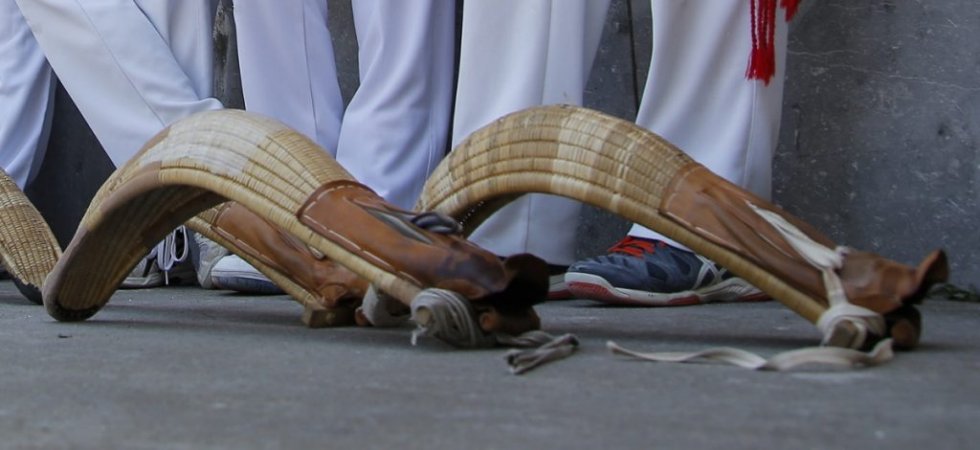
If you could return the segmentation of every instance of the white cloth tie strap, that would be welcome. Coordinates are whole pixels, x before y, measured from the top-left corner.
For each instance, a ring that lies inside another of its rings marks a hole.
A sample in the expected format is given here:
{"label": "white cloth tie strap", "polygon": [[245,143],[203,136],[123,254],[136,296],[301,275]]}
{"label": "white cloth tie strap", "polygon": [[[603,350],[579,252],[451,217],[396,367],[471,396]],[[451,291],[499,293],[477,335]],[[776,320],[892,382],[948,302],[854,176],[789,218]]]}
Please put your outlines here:
{"label": "white cloth tie strap", "polygon": [[689,353],[675,352],[642,353],[626,349],[611,341],[607,342],[607,348],[613,353],[648,361],[659,362],[689,363],[696,362],[721,362],[752,370],[769,371],[785,371],[807,365],[826,365],[847,368],[879,365],[892,359],[893,355],[891,339],[883,339],[869,353],[851,349],[835,347],[811,347],[779,353],[767,359],[751,352],[729,347],[717,347]]}
{"label": "white cloth tie strap", "polygon": [[362,305],[358,308],[361,312],[374,327],[397,327],[409,321],[409,314],[393,314],[392,312],[404,307],[397,299],[386,294],[380,291],[373,285],[371,285],[363,298]]}
{"label": "white cloth tie strap", "polygon": [[475,312],[470,302],[457,293],[445,289],[429,288],[420,292],[411,302],[411,317],[418,327],[412,334],[411,345],[417,345],[418,336],[433,336],[456,347],[465,348],[487,348],[496,345],[494,337],[483,332],[474,318]]}
{"label": "white cloth tie strap", "polygon": [[814,241],[795,226],[776,213],[760,208],[749,202],[748,207],[769,223],[786,239],[787,243],[807,261],[821,272],[827,296],[829,307],[821,316],[816,324],[823,334],[823,345],[843,346],[850,348],[862,348],[871,336],[885,336],[885,322],[883,317],[878,313],[850,303],[847,298],[843,285],[836,271],[843,266],[844,259],[850,248],[841,246],[831,249]]}
{"label": "white cloth tie strap", "polygon": [[556,337],[539,330],[534,330],[515,336],[501,333],[489,334],[484,332],[476,321],[474,308],[471,303],[460,295],[451,291],[433,288],[423,290],[411,302],[412,319],[419,327],[412,333],[412,344],[416,345],[419,336],[433,336],[456,347],[467,348],[484,348],[497,346],[522,347],[508,352],[505,357],[512,374],[521,374],[546,363],[564,358],[572,354],[578,346],[578,341],[573,335],[567,334]]}
{"label": "white cloth tie strap", "polygon": [[835,249],[831,249],[818,243],[810,238],[795,226],[776,213],[762,209],[751,203],[747,203],[750,208],[783,235],[789,245],[795,249],[806,261],[821,271],[827,293],[829,304],[832,306],[848,302],[842,283],[837,275],[836,270],[842,268],[844,257],[849,251],[848,247],[839,246]]}
{"label": "white cloth tie strap", "polygon": [[[530,331],[517,336],[484,334],[475,319],[473,307],[465,298],[451,291],[439,289],[426,289],[411,302],[412,318],[418,325],[412,336],[412,344],[416,345],[419,336],[432,336],[458,347],[467,348],[484,348],[500,345],[523,348],[510,350],[505,357],[512,374],[521,374],[546,363],[564,358],[574,353],[580,343],[571,333],[556,337],[539,330]],[[793,369],[800,366],[818,364],[849,368],[878,365],[892,359],[892,347],[890,338],[881,341],[869,352],[837,347],[814,347],[780,353],[767,359],[743,350],[724,347],[689,353],[668,352],[658,353],[642,353],[626,349],[610,341],[606,345],[613,353],[626,355],[645,360],[661,362],[690,362],[707,361],[722,362],[753,370],[781,371]]]}
{"label": "white cloth tie strap", "polygon": [[863,347],[867,343],[869,338],[885,336],[886,332],[886,322],[880,314],[862,307],[848,303],[832,305],[832,306],[820,316],[816,325],[823,334],[822,345],[829,346],[850,348],[854,349]]}
{"label": "white cloth tie strap", "polygon": [[548,333],[538,330],[523,333],[519,336],[497,335],[499,344],[516,347],[523,347],[523,349],[511,349],[506,353],[505,358],[512,374],[518,375],[544,364],[570,356],[578,348],[579,342],[575,336],[567,333],[556,337]]}

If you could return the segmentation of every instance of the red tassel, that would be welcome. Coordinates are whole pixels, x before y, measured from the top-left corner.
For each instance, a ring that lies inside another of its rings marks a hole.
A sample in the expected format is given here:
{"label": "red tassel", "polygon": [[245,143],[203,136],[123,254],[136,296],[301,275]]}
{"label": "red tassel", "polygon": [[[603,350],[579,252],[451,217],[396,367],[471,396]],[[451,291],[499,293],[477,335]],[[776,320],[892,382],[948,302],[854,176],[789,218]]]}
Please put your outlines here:
{"label": "red tassel", "polygon": [[775,73],[775,51],[774,47],[775,27],[776,0],[750,0],[752,47],[749,64],[746,76],[750,79],[760,79],[767,85]]}
{"label": "red tassel", "polygon": [[[746,74],[747,78],[762,80],[767,86],[775,73],[776,64],[775,57],[775,33],[777,0],[750,0],[752,47],[749,63]],[[780,0],[779,5],[786,10],[785,16],[787,21],[791,20],[797,11],[801,0]]]}
{"label": "red tassel", "polygon": [[785,17],[787,22],[791,20],[795,15],[798,9],[801,0],[781,0],[781,6],[786,10]]}

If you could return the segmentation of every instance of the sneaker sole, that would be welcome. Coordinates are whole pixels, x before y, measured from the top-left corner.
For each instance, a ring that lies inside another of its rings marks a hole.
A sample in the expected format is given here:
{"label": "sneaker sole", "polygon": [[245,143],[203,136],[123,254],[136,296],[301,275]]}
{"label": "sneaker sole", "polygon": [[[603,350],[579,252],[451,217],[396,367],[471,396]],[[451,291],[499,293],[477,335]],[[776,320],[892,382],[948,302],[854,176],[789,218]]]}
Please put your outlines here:
{"label": "sneaker sole", "polygon": [[211,279],[214,288],[222,290],[230,290],[242,293],[251,294],[276,295],[285,293],[282,289],[267,279],[258,279],[245,276],[242,274],[216,274],[212,272]]}
{"label": "sneaker sole", "polygon": [[163,277],[158,273],[154,273],[150,275],[141,277],[127,277],[119,286],[120,289],[140,289],[158,287],[163,286]]}
{"label": "sneaker sole", "polygon": [[605,279],[595,275],[580,273],[567,273],[565,279],[569,290],[574,297],[594,300],[612,304],[632,306],[683,306],[717,302],[754,302],[770,300],[769,296],[740,278],[731,278],[720,283],[697,290],[679,292],[675,293],[659,293],[614,287]]}
{"label": "sneaker sole", "polygon": [[565,281],[564,277],[564,273],[556,275],[549,276],[549,290],[546,298],[549,300],[566,300],[574,298]]}
{"label": "sneaker sole", "polygon": [[163,272],[155,272],[144,277],[127,277],[120,286],[120,289],[141,289],[159,287],[170,285],[187,285],[196,283],[196,275],[192,267],[186,266],[178,266],[165,275]]}

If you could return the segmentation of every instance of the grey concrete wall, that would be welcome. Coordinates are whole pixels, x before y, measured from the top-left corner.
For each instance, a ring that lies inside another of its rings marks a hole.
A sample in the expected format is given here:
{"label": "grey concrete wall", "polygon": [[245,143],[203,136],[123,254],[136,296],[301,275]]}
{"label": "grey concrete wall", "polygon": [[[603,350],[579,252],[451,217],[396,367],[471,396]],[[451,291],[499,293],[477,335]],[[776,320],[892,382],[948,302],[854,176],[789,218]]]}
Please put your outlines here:
{"label": "grey concrete wall", "polygon": [[976,38],[980,25],[980,4],[974,0],[951,0],[927,2],[887,0],[813,0],[791,30],[788,80],[780,145],[774,162],[775,200],[845,244],[876,251],[904,262],[914,263],[933,247],[947,248],[955,283],[980,285],[980,237],[976,230],[980,215],[980,45]]}
{"label": "grey concrete wall", "polygon": [[[975,228],[980,220],[980,45],[975,37],[980,27],[980,3],[968,0],[929,2],[885,0],[805,0],[790,32],[787,78],[780,142],[774,160],[774,201],[810,222],[842,244],[873,251],[913,265],[934,247],[948,250],[954,284],[980,285],[980,235]],[[650,3],[645,0],[615,1],[587,98],[588,105],[627,118],[635,117],[635,96],[640,93],[650,59]],[[579,253],[585,255],[599,251],[617,239],[628,226],[604,212],[590,209],[582,226]]]}
{"label": "grey concrete wall", "polygon": [[[783,126],[774,165],[774,200],[845,244],[874,251],[911,264],[932,248],[943,247],[949,251],[955,284],[980,284],[980,239],[972,226],[980,218],[977,185],[980,180],[978,129],[980,125],[980,48],[974,36],[980,27],[980,3],[964,0],[925,2],[889,0],[806,0],[791,30]],[[107,174],[107,160],[61,90],[59,94],[55,136],[39,180],[28,191],[63,242],[67,242],[91,195]],[[650,57],[650,6],[647,0],[614,0],[598,61],[587,90],[586,105],[632,120]],[[331,0],[331,17],[342,88],[348,99],[357,86],[356,39],[351,25],[349,0]],[[610,214],[590,207],[581,226],[580,256],[601,252],[625,233],[629,224]],[[230,84],[218,85],[218,92],[235,106],[234,64],[229,67]],[[233,43],[219,41],[219,49],[234,51]]]}

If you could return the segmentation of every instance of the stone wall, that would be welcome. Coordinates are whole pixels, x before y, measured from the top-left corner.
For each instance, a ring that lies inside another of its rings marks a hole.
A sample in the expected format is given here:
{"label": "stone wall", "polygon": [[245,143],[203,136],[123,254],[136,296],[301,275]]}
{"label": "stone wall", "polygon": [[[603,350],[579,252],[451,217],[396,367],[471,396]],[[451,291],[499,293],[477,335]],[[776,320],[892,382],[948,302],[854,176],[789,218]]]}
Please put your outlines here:
{"label": "stone wall", "polygon": [[[980,26],[980,3],[971,1],[921,2],[890,0],[805,0],[791,28],[782,127],[774,164],[774,201],[823,230],[840,243],[873,251],[913,265],[930,250],[941,246],[949,252],[954,283],[980,286],[980,235],[974,227],[980,220],[980,46],[973,39]],[[588,104],[629,119],[635,115],[635,105],[649,63],[650,11],[647,0],[615,1],[589,91]],[[582,229],[581,254],[592,254],[615,241],[628,226],[605,212],[590,209]]]}
{"label": "stone wall", "polygon": [[791,31],[788,79],[780,143],[774,164],[775,200],[843,243],[878,252],[906,263],[916,262],[932,248],[945,247],[950,258],[954,283],[980,286],[980,235],[975,227],[980,220],[980,44],[974,39],[980,26],[980,3],[970,0],[927,2],[896,0],[828,0],[811,2]]}

